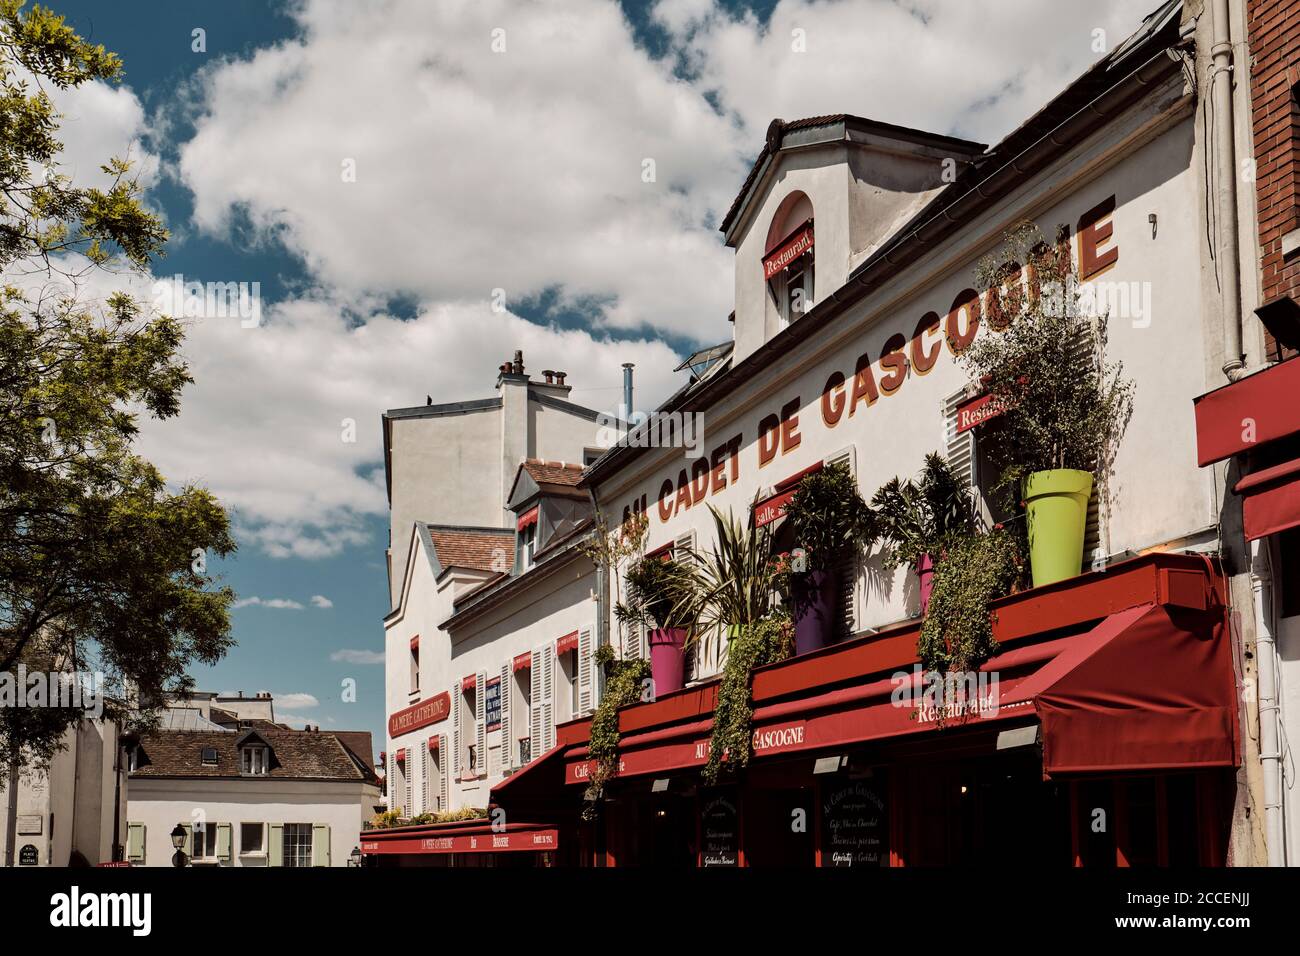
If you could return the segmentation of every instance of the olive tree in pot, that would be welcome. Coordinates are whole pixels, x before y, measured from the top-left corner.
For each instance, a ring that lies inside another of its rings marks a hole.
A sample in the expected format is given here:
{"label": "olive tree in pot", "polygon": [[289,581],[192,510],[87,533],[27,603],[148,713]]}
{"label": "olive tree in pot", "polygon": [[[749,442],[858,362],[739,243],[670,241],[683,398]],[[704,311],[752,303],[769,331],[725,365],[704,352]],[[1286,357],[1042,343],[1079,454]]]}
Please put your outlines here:
{"label": "olive tree in pot", "polygon": [[794,539],[806,552],[807,572],[789,575],[796,654],[803,654],[830,643],[835,625],[835,609],[842,584],[838,569],[846,557],[868,549],[876,540],[875,516],[860,494],[856,480],[845,464],[834,464],[804,476],[785,508],[786,521],[790,521]]}
{"label": "olive tree in pot", "polygon": [[988,446],[989,459],[999,477],[996,488],[1009,503],[1024,506],[1033,585],[1040,586],[1080,574],[1088,505],[1095,478],[1107,474],[1132,410],[1134,383],[1124,378],[1122,364],[1104,360],[1107,315],[1085,316],[1083,292],[1090,288],[1079,284],[1067,243],[1048,246],[1032,223],[1012,232],[999,252],[980,264],[980,281],[999,302],[1000,331],[982,335],[958,356],[974,383],[981,385],[1001,409],[996,440]]}
{"label": "olive tree in pot", "polygon": [[926,456],[922,470],[916,479],[893,478],[877,490],[871,501],[879,536],[887,543],[881,555],[884,568],[891,572],[901,565],[910,566],[917,575],[920,611],[924,617],[928,607],[935,567],[955,541],[976,531],[975,508],[969,488],[954,475],[946,460],[941,455],[932,452]]}
{"label": "olive tree in pot", "polygon": [[647,627],[654,692],[656,696],[682,689],[684,685],[686,643],[696,591],[696,578],[690,566],[669,556],[649,555],[633,560],[625,574],[625,600],[615,604],[615,616],[624,627],[639,625]]}

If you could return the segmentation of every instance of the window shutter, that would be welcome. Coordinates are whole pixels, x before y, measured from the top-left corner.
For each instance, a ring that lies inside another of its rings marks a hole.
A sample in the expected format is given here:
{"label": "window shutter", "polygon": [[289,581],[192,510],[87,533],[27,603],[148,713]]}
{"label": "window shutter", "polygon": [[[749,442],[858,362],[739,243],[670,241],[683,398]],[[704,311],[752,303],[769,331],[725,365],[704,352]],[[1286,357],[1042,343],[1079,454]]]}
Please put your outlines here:
{"label": "window shutter", "polygon": [[331,853],[330,841],[331,837],[331,827],[327,824],[317,823],[313,825],[312,854],[312,867],[330,867]]}
{"label": "window shutter", "polygon": [[231,862],[232,856],[232,823],[217,823],[216,857],[227,863]]}
{"label": "window shutter", "polygon": [[484,778],[487,774],[486,717],[486,672],[476,672],[475,708],[475,720],[476,724],[475,733],[477,762],[476,776]]}
{"label": "window shutter", "polygon": [[269,826],[268,855],[268,867],[283,867],[283,824],[272,822]]}
{"label": "window shutter", "polygon": [[448,739],[446,735],[439,735],[439,766],[440,770],[439,777],[439,811],[445,811],[449,809],[448,798],[449,776],[445,768],[449,766],[447,757]]}
{"label": "window shutter", "polygon": [[453,715],[453,748],[451,766],[453,775],[456,780],[460,779],[460,769],[462,739],[461,732],[461,709],[462,690],[459,681],[452,684],[451,694]]}
{"label": "window shutter", "polygon": [[573,716],[578,717],[588,714],[592,709],[593,667],[593,631],[591,627],[579,628],[578,646],[577,677],[579,687],[578,692],[578,707],[579,713]]}
{"label": "window shutter", "polygon": [[414,768],[416,764],[414,752],[408,752],[408,761],[403,771],[404,795],[403,813],[408,817],[414,815],[413,804],[413,788]]}
{"label": "window shutter", "polygon": [[957,433],[957,410],[967,399],[967,390],[963,388],[945,399],[943,405],[943,443],[944,455],[954,475],[961,479],[965,487],[977,489],[975,462],[974,430],[970,429],[961,433]]}
{"label": "window shutter", "polygon": [[[845,554],[835,568],[839,579],[837,601],[837,612],[834,632],[837,640],[844,640],[852,636],[856,629],[856,608],[860,555],[853,552]],[[826,466],[839,465],[846,466],[850,474],[856,478],[856,465],[853,446],[849,446],[827,457],[824,462]]]}
{"label": "window shutter", "polygon": [[426,740],[420,743],[421,765],[420,810],[427,813],[430,809],[429,798],[429,752]]}
{"label": "window shutter", "polygon": [[146,836],[146,825],[142,823],[128,823],[127,858],[129,862],[143,864],[145,860]]}
{"label": "window shutter", "polygon": [[530,731],[531,755],[534,759],[543,752],[542,706],[543,698],[543,661],[546,650],[546,644],[535,646],[532,652],[532,660],[530,674]]}
{"label": "window shutter", "polygon": [[500,676],[500,730],[502,765],[505,770],[511,769],[515,764],[513,753],[513,747],[510,737],[510,686],[512,678],[511,663],[506,663],[501,667]]}
{"label": "window shutter", "polygon": [[554,747],[555,732],[553,713],[555,655],[553,642],[548,642],[544,647],[543,661],[542,742],[541,754]]}
{"label": "window shutter", "polygon": [[[1088,571],[1090,566],[1098,562],[1104,562],[1109,553],[1103,510],[1107,490],[1103,484],[1104,476],[1099,477],[1095,475],[1087,511],[1083,558],[1083,571]],[[1098,319],[1083,319],[1086,324],[1079,327],[1077,335],[1072,339],[1067,354],[1071,363],[1081,368],[1091,365],[1098,368],[1103,360],[1098,332]]]}

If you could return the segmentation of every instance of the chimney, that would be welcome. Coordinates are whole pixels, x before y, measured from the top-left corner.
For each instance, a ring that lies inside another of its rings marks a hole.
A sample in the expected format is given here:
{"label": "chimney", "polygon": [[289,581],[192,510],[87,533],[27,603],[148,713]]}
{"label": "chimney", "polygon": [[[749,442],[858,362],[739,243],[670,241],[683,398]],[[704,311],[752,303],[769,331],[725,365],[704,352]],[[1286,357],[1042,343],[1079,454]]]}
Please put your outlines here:
{"label": "chimney", "polygon": [[624,393],[623,400],[623,409],[620,417],[626,422],[630,420],[634,410],[633,399],[633,377],[634,363],[623,363],[622,367],[624,371],[623,389]]}
{"label": "chimney", "polygon": [[546,369],[548,370],[543,370],[543,374],[546,384],[554,384],[554,378],[556,374],[553,370]]}
{"label": "chimney", "polygon": [[522,357],[522,350],[516,350],[514,354],[513,367],[513,374],[520,375],[524,374],[524,367]]}

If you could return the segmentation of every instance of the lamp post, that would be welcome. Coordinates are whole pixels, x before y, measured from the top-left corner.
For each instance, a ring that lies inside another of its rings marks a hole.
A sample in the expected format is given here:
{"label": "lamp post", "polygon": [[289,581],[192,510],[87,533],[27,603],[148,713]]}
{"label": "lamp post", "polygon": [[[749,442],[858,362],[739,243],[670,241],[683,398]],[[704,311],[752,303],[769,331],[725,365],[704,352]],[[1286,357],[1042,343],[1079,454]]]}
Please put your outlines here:
{"label": "lamp post", "polygon": [[173,856],[172,861],[173,866],[179,868],[187,866],[188,862],[188,858],[182,849],[186,839],[186,833],[185,829],[182,825],[178,824],[170,833],[170,837],[176,852]]}
{"label": "lamp post", "polygon": [[351,852],[349,856],[349,867],[360,867],[362,864],[362,854],[358,845]]}

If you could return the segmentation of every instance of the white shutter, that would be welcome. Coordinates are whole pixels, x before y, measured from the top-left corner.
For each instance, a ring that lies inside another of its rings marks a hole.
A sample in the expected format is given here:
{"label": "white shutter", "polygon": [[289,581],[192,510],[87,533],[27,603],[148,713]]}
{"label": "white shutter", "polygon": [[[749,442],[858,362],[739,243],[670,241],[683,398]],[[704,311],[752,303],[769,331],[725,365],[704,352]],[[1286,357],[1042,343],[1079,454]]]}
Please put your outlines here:
{"label": "white shutter", "polygon": [[408,750],[407,761],[403,770],[404,792],[404,801],[403,810],[405,815],[409,817],[414,815],[413,804],[413,792],[412,785],[413,769],[415,762],[415,755]]}
{"label": "white shutter", "polygon": [[978,491],[975,461],[974,430],[970,429],[957,433],[957,410],[967,399],[967,392],[964,388],[944,399],[943,407],[943,453],[954,475],[963,481],[964,485]]}
{"label": "white shutter", "polygon": [[[1083,556],[1083,570],[1086,574],[1095,563],[1104,562],[1109,553],[1109,544],[1103,510],[1107,495],[1103,484],[1104,476],[1094,476],[1091,498],[1088,503]],[[1068,353],[1070,362],[1083,366],[1090,363],[1099,368],[1104,359],[1101,353],[1097,319],[1084,319],[1085,327],[1081,327],[1077,336],[1071,341]]]}
{"label": "white shutter", "polygon": [[548,642],[543,648],[542,701],[542,748],[540,753],[544,753],[554,746],[555,730],[553,709],[554,699],[555,655],[553,642]]}
{"label": "white shutter", "polygon": [[500,711],[501,715],[500,732],[502,760],[502,767],[507,770],[515,765],[513,745],[510,736],[510,683],[512,679],[512,666],[509,662],[502,666],[500,674]]}
{"label": "white shutter", "polygon": [[585,716],[593,707],[593,643],[594,635],[591,627],[579,628],[577,665],[578,697],[578,713],[575,717]]}
{"label": "white shutter", "polygon": [[456,682],[452,687],[451,693],[453,716],[453,741],[451,765],[453,775],[456,780],[460,779],[460,768],[462,737],[461,732],[461,705],[462,691],[460,683]]}
{"label": "white shutter", "polygon": [[427,740],[420,743],[421,761],[421,771],[420,808],[421,812],[430,812],[429,777],[429,750]]}
{"label": "white shutter", "polygon": [[688,556],[690,552],[694,547],[695,537],[694,531],[690,530],[676,537],[673,542],[673,557],[678,560],[684,559],[689,560]]}
{"label": "white shutter", "polygon": [[[837,596],[837,611],[834,634],[835,640],[844,640],[852,636],[856,631],[858,582],[860,555],[855,552],[846,552],[836,568],[839,580],[839,592]],[[824,461],[825,466],[844,465],[852,476],[856,477],[855,447],[851,445],[828,456]]]}
{"label": "white shutter", "polygon": [[476,768],[476,776],[482,777],[487,775],[486,720],[486,672],[476,672],[475,701],[475,735],[477,763]]}
{"label": "white shutter", "polygon": [[543,661],[547,648],[547,643],[535,647],[532,651],[530,677],[530,723],[531,755],[534,759],[543,752],[542,744],[544,740],[543,721]]}
{"label": "white shutter", "polygon": [[449,809],[448,799],[449,783],[449,774],[446,770],[449,766],[448,749],[448,739],[446,735],[439,735],[439,811],[445,811]]}

